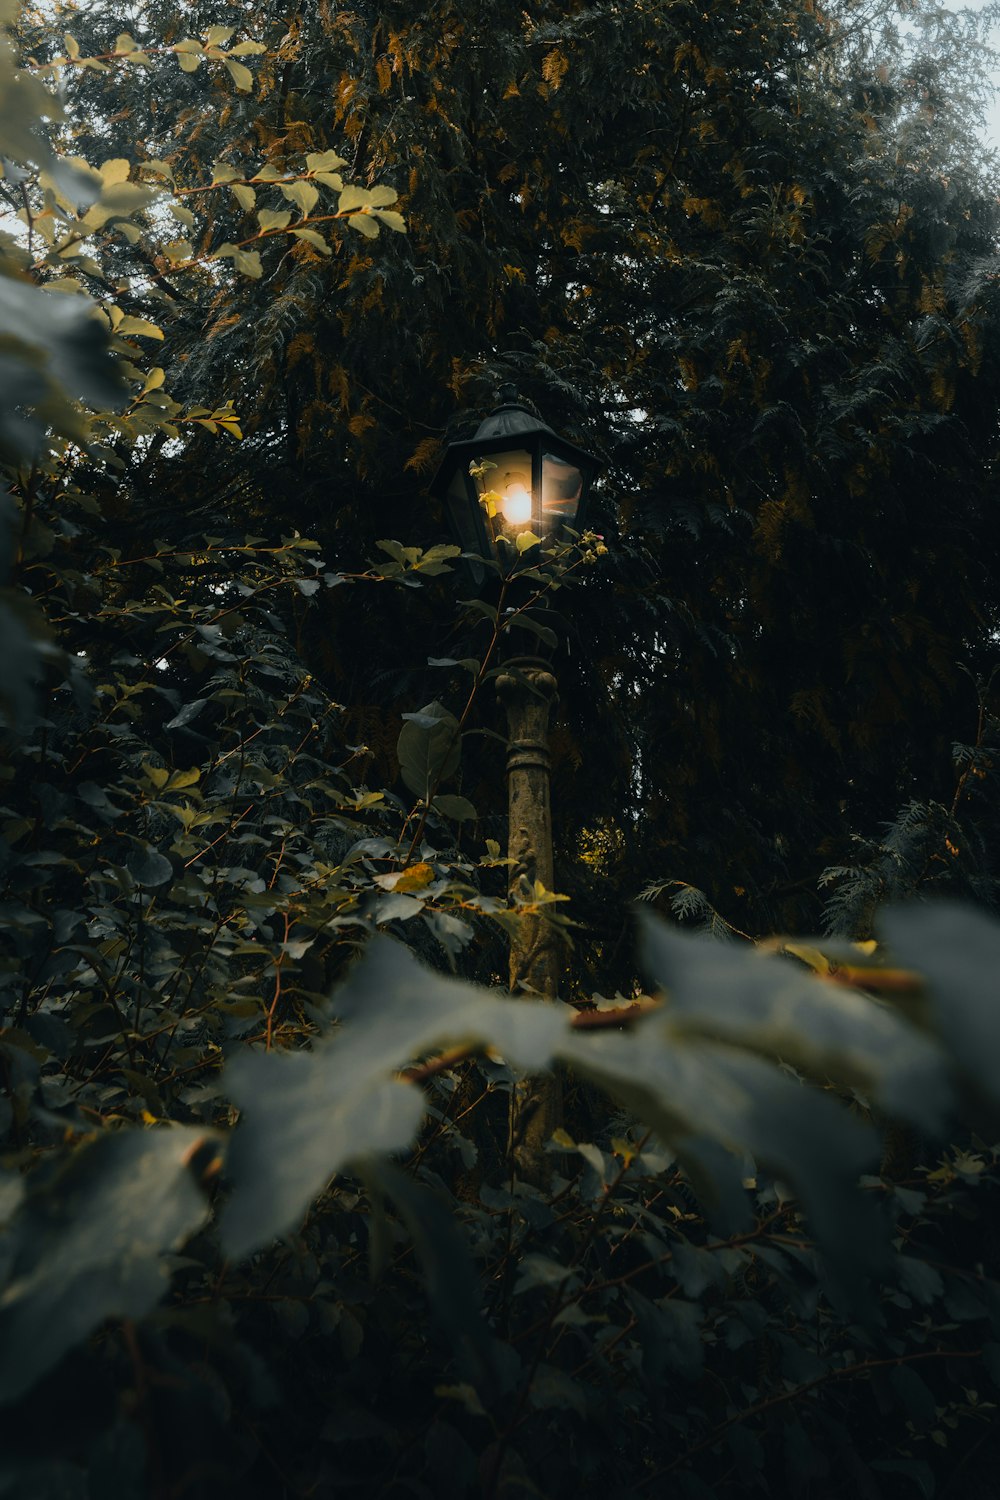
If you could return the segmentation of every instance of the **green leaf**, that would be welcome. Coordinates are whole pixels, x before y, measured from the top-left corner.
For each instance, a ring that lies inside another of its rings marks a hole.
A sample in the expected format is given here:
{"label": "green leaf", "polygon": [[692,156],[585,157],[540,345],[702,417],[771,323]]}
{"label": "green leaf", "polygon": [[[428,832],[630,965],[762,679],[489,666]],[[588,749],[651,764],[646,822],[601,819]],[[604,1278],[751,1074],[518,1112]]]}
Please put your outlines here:
{"label": "green leaf", "polygon": [[779,1058],[815,1075],[874,1093],[885,1113],[938,1129],[951,1105],[951,1093],[943,1053],[895,1011],[868,996],[839,985],[826,984],[783,958],[677,930],[645,913],[640,913],[641,959],[647,972],[670,996],[670,1021],[687,1035],[738,1043],[771,1058]]}
{"label": "green leaf", "polygon": [[248,185],[243,183],[232,184],[231,191],[234,197],[244,211],[249,211],[253,209],[256,203],[256,191]]}
{"label": "green leaf", "polygon": [[459,821],[469,821],[478,819],[478,813],[473,804],[463,797],[456,795],[447,795],[437,794],[432,805],[434,809],[449,818]]}
{"label": "green leaf", "polygon": [[146,320],[130,316],[126,316],[119,321],[115,329],[116,334],[125,335],[140,336],[163,340],[164,334],[160,328]]}
{"label": "green leaf", "polygon": [[903,1365],[891,1370],[889,1377],[890,1383],[912,1422],[920,1429],[933,1425],[936,1415],[936,1403],[935,1398],[922,1378],[910,1367]]}
{"label": "green leaf", "polygon": [[211,181],[212,185],[229,183],[242,177],[242,173],[230,164],[218,160],[213,164]]}
{"label": "green leaf", "polygon": [[154,887],[163,884],[172,878],[173,868],[169,860],[150,846],[144,845],[131,851],[126,860],[126,866],[136,883],[145,887]]}
{"label": "green leaf", "polygon": [[458,720],[436,700],[421,709],[419,719],[409,717],[398,738],[397,749],[402,779],[410,791],[424,800],[428,800],[439,782],[452,776],[459,765],[461,750]]}
{"label": "green leaf", "polygon": [[452,1345],[460,1373],[481,1388],[498,1383],[495,1344],[482,1313],[482,1289],[480,1277],[455,1218],[452,1200],[446,1200],[384,1162],[367,1168],[365,1175],[377,1182],[378,1188],[394,1202],[408,1230],[426,1280],[427,1294],[434,1316]]}
{"label": "green leaf", "polygon": [[829,1095],[794,1081],[776,1065],[731,1046],[685,1035],[672,1024],[669,1008],[636,1020],[630,1033],[572,1033],[560,1045],[560,1056],[631,1109],[677,1150],[689,1138],[702,1138],[739,1160],[747,1153],[795,1189],[831,1257],[848,1267],[884,1254],[873,1209],[856,1188],[857,1178],[878,1154],[875,1133],[855,1119]]}
{"label": "green leaf", "polygon": [[74,1152],[56,1175],[42,1178],[38,1187],[29,1179],[27,1200],[12,1225],[16,1258],[0,1303],[0,1400],[9,1401],[26,1392],[66,1353],[109,1317],[141,1318],[158,1301],[166,1287],[168,1270],[162,1259],[165,1252],[178,1249],[208,1218],[208,1202],[199,1189],[188,1164],[206,1134],[188,1126],[146,1131],[126,1130],[106,1135]]}
{"label": "green leaf", "polygon": [[949,901],[886,908],[878,915],[878,931],[899,962],[925,976],[929,988],[933,1017],[937,1031],[964,1069],[995,1100],[1000,1100],[1000,1009],[996,997],[996,977],[1000,969],[1000,923],[982,912]]}
{"label": "green leaf", "polygon": [[222,1214],[221,1229],[227,1253],[237,1259],[294,1228],[315,1196],[335,1173],[350,1165],[407,1148],[414,1136],[425,1108],[418,1088],[393,1078],[399,1069],[441,1044],[481,1042],[495,1046],[518,1067],[546,1067],[559,1036],[568,1029],[568,1014],[549,1003],[493,997],[487,991],[424,968],[406,947],[383,937],[373,939],[335,998],[335,1012],[344,1022],[339,1031],[319,1041],[310,1053],[246,1053],[226,1065],[224,1088],[242,1112],[227,1158],[227,1171],[234,1193]]}

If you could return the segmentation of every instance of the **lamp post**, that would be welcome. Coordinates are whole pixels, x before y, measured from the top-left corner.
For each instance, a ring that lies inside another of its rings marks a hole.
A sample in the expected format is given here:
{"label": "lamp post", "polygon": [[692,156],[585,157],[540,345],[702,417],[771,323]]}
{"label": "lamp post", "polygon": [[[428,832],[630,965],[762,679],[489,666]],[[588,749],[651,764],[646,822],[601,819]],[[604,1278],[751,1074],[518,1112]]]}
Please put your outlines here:
{"label": "lamp post", "polygon": [[[467,555],[477,583],[486,571],[475,558],[493,558],[505,572],[514,572],[520,557],[531,563],[537,547],[557,542],[566,527],[582,531],[589,488],[599,466],[596,458],[560,436],[517,399],[515,388],[507,385],[499,391],[498,404],[471,439],[450,444],[430,488],[445,503],[453,531]],[[508,848],[511,894],[533,892],[536,881],[551,891],[554,887],[550,782],[549,722],[558,698],[558,685],[551,663],[536,655],[511,654],[504,659],[496,690],[507,715]],[[511,1105],[511,1137],[515,1161],[523,1176],[536,1181],[545,1176],[544,1144],[559,1123],[559,1092],[556,1080],[525,1080],[516,1087]],[[551,922],[526,913],[510,943],[510,989],[556,999],[562,946]]]}

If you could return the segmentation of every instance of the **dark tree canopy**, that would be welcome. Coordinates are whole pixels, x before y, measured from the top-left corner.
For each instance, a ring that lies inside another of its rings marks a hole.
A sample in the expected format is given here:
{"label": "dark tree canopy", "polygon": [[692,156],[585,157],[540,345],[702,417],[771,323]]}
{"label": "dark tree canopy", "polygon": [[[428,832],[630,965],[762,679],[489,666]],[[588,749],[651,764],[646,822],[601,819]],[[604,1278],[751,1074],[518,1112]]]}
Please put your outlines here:
{"label": "dark tree canopy", "polygon": [[[991,1212],[997,1183],[996,862],[1000,524],[996,496],[1000,330],[998,174],[975,140],[993,8],[959,16],[930,0],[621,0],[256,3],[0,3],[0,527],[3,746],[0,831],[0,1497],[304,1495],[632,1495],[676,1485],[686,1500],[766,1490],[816,1500],[842,1495],[992,1495],[1000,1366],[1000,1274]],[[589,532],[475,594],[428,485],[448,440],[469,437],[508,381],[558,431],[602,459]],[[562,698],[554,737],[557,892],[508,883],[494,668],[514,627],[552,655]],[[547,1185],[515,1180],[506,1107],[517,1076],[559,1064],[567,1113]],[[559,1007],[497,996],[510,932],[541,916],[570,937]],[[892,905],[943,893],[966,904]]]}

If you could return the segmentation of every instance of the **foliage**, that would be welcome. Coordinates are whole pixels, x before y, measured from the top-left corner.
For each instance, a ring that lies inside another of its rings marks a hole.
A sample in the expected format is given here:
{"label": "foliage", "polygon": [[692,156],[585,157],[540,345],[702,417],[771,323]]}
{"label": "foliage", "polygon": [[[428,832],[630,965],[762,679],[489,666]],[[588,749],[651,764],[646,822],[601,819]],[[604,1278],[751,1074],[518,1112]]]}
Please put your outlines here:
{"label": "foliage", "polygon": [[[940,890],[994,901],[995,411],[994,198],[960,149],[971,31],[926,4],[942,67],[895,34],[889,4],[806,5],[675,3],[309,7],[292,17],[255,3],[231,30],[228,8],[150,0],[123,28],[120,6],[0,7],[0,148],[10,220],[0,238],[0,452],[5,474],[0,857],[0,1496],[637,1495],[670,1485],[684,1496],[992,1493],[999,1379],[997,922],[970,905],[901,903]],[[464,598],[458,553],[416,506],[457,395],[479,404],[504,373],[609,461],[598,509],[615,545],[591,533],[493,567],[483,598]],[[561,652],[560,862],[572,900],[519,879],[502,851],[489,689],[508,648],[553,651]],[[506,1104],[522,1075],[557,1068],[567,1101],[544,1187],[514,1174]],[[506,935],[540,916],[575,941],[562,1006],[499,992]],[[627,898],[637,890],[726,944],[645,917],[637,955],[620,935]],[[745,932],[820,925],[823,866],[828,937],[748,942]]]}

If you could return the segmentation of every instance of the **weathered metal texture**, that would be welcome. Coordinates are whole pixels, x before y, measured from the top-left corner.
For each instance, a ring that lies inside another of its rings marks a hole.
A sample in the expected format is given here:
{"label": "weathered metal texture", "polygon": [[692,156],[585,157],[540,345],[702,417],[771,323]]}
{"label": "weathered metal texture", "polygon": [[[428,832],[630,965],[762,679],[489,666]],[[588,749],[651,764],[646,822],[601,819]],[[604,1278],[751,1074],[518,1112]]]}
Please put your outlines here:
{"label": "weathered metal texture", "polygon": [[[509,885],[512,896],[530,900],[537,880],[549,891],[554,888],[550,792],[551,766],[548,723],[557,698],[557,682],[548,663],[536,657],[516,657],[504,664],[509,669],[497,678],[497,691],[508,718],[508,735],[509,857],[517,862],[510,869]],[[510,1139],[516,1167],[524,1179],[541,1184],[549,1173],[544,1145],[561,1121],[561,1092],[557,1076],[547,1075],[522,1081],[512,1094]],[[510,945],[510,991],[523,991],[554,1000],[557,996],[563,953],[559,931],[541,917],[525,914]]]}

